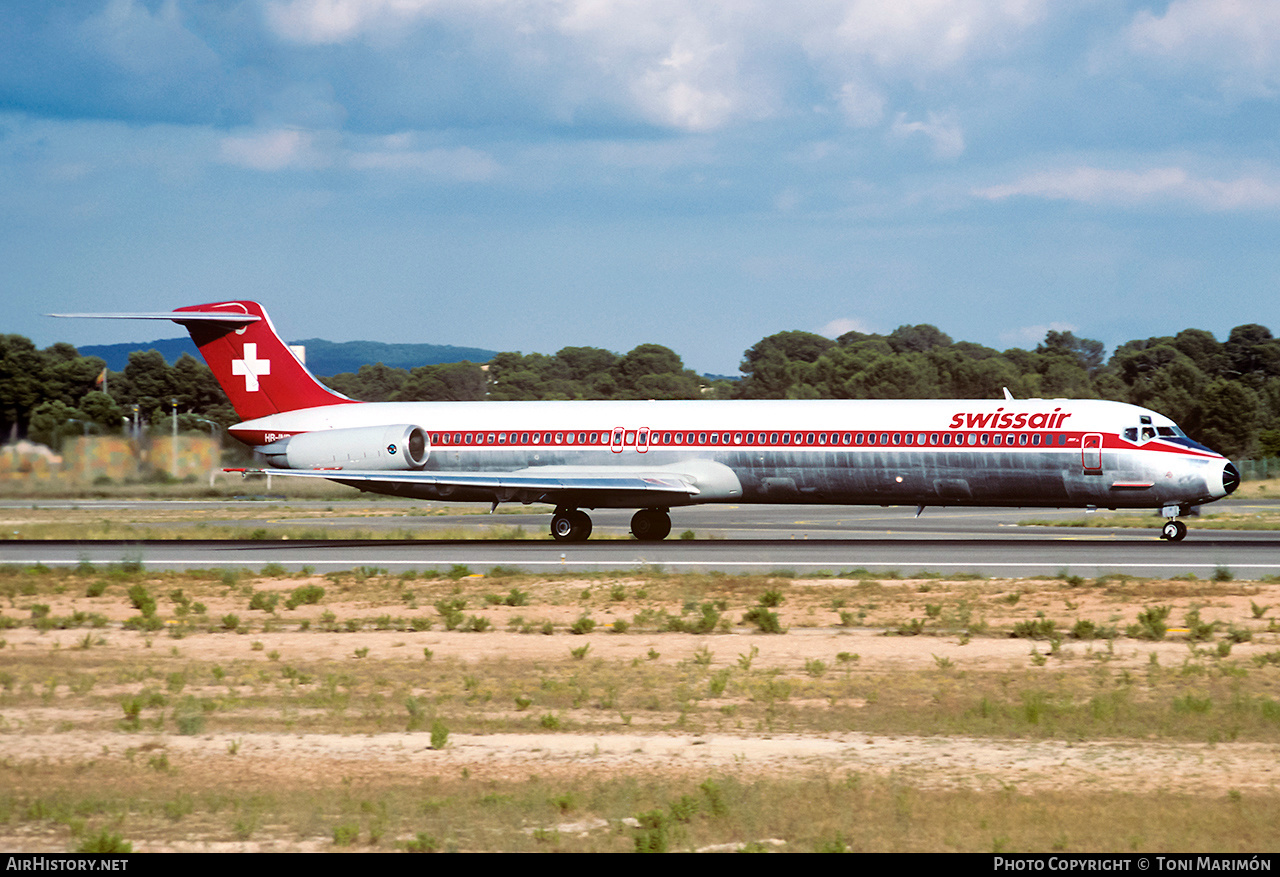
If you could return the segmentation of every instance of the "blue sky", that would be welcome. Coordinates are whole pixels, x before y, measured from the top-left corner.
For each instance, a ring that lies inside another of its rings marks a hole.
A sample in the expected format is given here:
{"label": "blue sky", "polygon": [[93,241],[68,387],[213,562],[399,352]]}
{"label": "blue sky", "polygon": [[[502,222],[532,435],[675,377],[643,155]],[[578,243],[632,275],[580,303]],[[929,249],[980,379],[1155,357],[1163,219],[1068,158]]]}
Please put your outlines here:
{"label": "blue sky", "polygon": [[585,344],[624,352],[645,341],[668,345],[700,372],[735,373],[745,347],[781,330],[888,332],[905,323],[932,323],[954,337],[995,347],[1034,346],[1051,327],[1113,344],[1197,326],[1224,338],[1231,327],[1252,321],[1280,329],[1280,5],[1272,0],[1058,0],[817,0],[795,4],[742,0],[250,0],[198,3],[184,0],[9,1],[0,5],[0,277],[7,333],[85,344],[156,338],[156,324],[53,321],[40,315],[67,310],[155,310],[234,297],[260,300],[287,337],[446,343],[531,352]]}

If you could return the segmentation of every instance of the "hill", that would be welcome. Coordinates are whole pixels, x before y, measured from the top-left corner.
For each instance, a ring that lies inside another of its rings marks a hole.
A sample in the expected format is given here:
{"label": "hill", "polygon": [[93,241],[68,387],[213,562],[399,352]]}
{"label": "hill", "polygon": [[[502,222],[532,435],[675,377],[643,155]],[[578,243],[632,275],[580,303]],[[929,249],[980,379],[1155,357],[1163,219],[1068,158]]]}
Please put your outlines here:
{"label": "hill", "polygon": [[[307,366],[315,374],[322,377],[342,373],[357,372],[362,365],[381,362],[389,367],[409,369],[420,366],[466,361],[485,363],[497,355],[497,351],[449,345],[419,344],[391,344],[367,341],[335,342],[314,338],[288,343],[305,345]],[[203,361],[191,340],[184,337],[143,342],[79,347],[81,356],[101,357],[112,371],[120,371],[126,366],[130,352],[157,349],[171,365],[185,353]]]}

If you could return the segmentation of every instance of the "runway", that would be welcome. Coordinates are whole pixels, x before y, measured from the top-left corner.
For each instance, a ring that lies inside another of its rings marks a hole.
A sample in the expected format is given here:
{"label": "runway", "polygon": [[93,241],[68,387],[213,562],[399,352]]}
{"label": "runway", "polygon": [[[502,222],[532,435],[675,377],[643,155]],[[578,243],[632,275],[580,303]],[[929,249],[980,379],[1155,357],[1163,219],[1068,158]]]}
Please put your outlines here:
{"label": "runway", "polygon": [[[546,514],[422,516],[422,503],[406,505],[403,514],[391,503],[380,504],[381,517],[356,516],[341,504],[322,504],[325,514],[317,519],[314,503],[264,502],[255,523],[267,531],[304,522],[311,528],[351,528],[353,520],[370,533],[390,531],[424,538],[342,540],[180,541],[0,541],[0,564],[56,566],[140,562],[150,569],[259,568],[273,562],[295,572],[307,566],[322,572],[373,566],[395,572],[451,569],[462,565],[479,574],[500,565],[534,572],[582,572],[660,568],[669,572],[706,571],[835,575],[857,569],[911,576],[920,572],[1008,577],[1051,576],[1062,573],[1090,577],[1113,573],[1147,577],[1189,576],[1205,579],[1226,575],[1251,579],[1280,574],[1280,531],[1204,530],[1189,518],[1190,534],[1181,544],[1164,542],[1151,530],[1018,525],[1023,520],[1072,520],[1085,517],[1081,510],[937,509],[915,518],[914,509],[786,506],[705,506],[673,510],[674,534],[667,541],[643,543],[625,538],[630,512],[602,510],[593,513],[599,538],[585,543],[558,543],[540,540],[430,539],[431,532],[449,528],[520,527],[532,535],[546,528]],[[243,507],[225,502],[196,503],[203,519],[216,523],[219,509]],[[138,503],[77,503],[75,508],[137,508]],[[678,538],[687,528],[694,538]]]}

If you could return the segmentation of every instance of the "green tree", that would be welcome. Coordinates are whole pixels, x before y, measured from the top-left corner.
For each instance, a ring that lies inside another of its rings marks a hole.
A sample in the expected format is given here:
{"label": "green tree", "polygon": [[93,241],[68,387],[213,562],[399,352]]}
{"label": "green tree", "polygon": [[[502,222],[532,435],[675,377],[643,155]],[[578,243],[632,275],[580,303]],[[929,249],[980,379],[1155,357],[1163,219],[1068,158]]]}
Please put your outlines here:
{"label": "green tree", "polygon": [[1255,390],[1269,377],[1280,375],[1280,342],[1273,338],[1268,328],[1257,324],[1248,324],[1233,328],[1223,349],[1227,362],[1227,374],[1238,379]]}
{"label": "green tree", "polygon": [[1103,366],[1105,353],[1105,345],[1099,341],[1083,338],[1078,338],[1070,331],[1060,332],[1051,330],[1046,333],[1045,341],[1037,347],[1036,353],[1064,356],[1073,359],[1080,368],[1090,377],[1096,376]]}
{"label": "green tree", "polygon": [[380,362],[361,366],[356,373],[342,373],[325,378],[325,383],[338,392],[351,398],[363,401],[378,402],[390,401],[402,391],[409,379],[410,373],[405,369],[389,367]]}
{"label": "green tree", "polygon": [[1208,384],[1201,393],[1198,414],[1192,418],[1191,427],[1183,427],[1196,439],[1229,457],[1240,457],[1252,449],[1258,424],[1259,399],[1254,391],[1238,382],[1216,379]]}
{"label": "green tree", "polygon": [[33,411],[30,420],[28,436],[33,441],[47,445],[56,451],[61,449],[63,440],[68,436],[80,434],[84,428],[83,423],[89,419],[79,409],[71,407],[57,398],[40,403]]}
{"label": "green tree", "polygon": [[697,375],[684,369],[681,358],[673,351],[664,346],[655,344],[641,344],[618,360],[614,368],[614,375],[622,395],[628,398],[685,399],[699,398],[700,384]]}
{"label": "green tree", "polygon": [[0,335],[0,429],[7,438],[15,438],[26,434],[32,411],[45,399],[44,388],[46,373],[44,361],[30,340],[20,335]]}
{"label": "green tree", "polygon": [[811,383],[816,370],[802,366],[814,364],[826,352],[837,345],[829,339],[813,333],[799,331],[785,331],[766,337],[746,351],[740,369],[748,377],[739,383],[739,396],[743,398],[787,398],[794,384]]}
{"label": "green tree", "polygon": [[479,401],[486,397],[487,381],[484,371],[479,365],[469,362],[421,366],[410,371],[409,377],[400,390],[393,395],[392,401]]}
{"label": "green tree", "polygon": [[920,324],[914,326],[906,325],[900,326],[885,339],[895,353],[927,352],[937,347],[949,347],[953,343],[950,337],[931,324]]}

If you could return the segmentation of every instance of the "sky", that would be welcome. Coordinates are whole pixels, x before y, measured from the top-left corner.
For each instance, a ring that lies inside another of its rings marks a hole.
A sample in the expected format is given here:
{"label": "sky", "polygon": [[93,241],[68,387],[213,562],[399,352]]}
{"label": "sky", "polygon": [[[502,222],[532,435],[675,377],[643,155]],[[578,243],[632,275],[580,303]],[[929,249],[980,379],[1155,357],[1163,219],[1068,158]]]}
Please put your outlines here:
{"label": "sky", "polygon": [[813,0],[795,3],[717,0],[5,0],[0,14],[0,332],[84,345],[178,336],[155,323],[51,320],[43,314],[71,311],[152,311],[235,298],[261,301],[286,338],[443,343],[548,354],[570,345],[627,351],[644,342],[668,345],[698,372],[736,374],[744,349],[776,331],[888,333],[903,324],[931,323],[955,338],[999,348],[1034,347],[1051,328],[1115,344],[1200,327],[1224,340],[1233,326],[1257,322],[1280,331],[1280,4],[1270,0]]}

